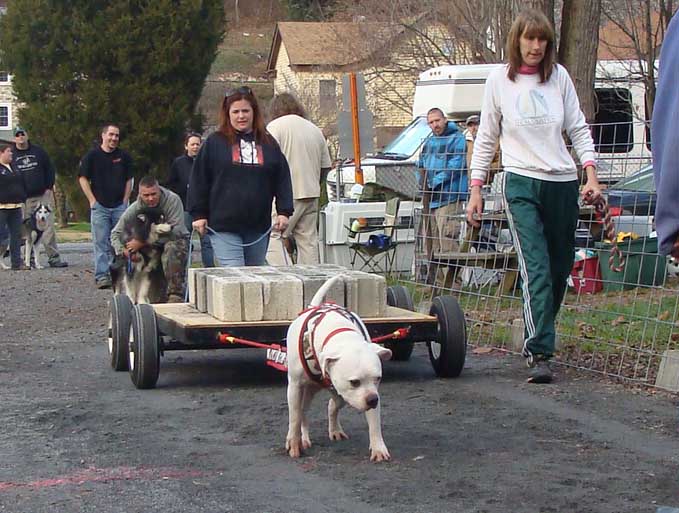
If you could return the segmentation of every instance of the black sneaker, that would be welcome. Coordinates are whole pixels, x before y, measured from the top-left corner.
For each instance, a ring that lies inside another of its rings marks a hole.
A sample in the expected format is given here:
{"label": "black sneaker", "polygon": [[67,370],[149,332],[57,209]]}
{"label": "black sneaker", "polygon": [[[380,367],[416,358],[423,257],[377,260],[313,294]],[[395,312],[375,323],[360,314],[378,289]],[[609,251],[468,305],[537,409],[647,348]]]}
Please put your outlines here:
{"label": "black sneaker", "polygon": [[108,277],[103,277],[96,280],[96,285],[97,289],[109,289],[112,287],[112,283],[110,278]]}
{"label": "black sneaker", "polygon": [[528,383],[547,384],[552,382],[553,376],[549,359],[538,356],[528,359],[528,364],[531,369],[529,373]]}
{"label": "black sneaker", "polygon": [[60,260],[56,260],[58,261],[52,261],[48,262],[49,266],[52,268],[63,268],[68,267],[68,263]]}

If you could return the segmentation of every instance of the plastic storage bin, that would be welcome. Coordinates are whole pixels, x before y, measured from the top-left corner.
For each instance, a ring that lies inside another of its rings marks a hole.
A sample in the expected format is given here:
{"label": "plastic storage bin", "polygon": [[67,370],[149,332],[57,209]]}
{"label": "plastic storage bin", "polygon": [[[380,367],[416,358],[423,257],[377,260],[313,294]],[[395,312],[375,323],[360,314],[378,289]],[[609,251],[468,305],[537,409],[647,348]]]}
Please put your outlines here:
{"label": "plastic storage bin", "polygon": [[[663,285],[666,273],[666,257],[657,254],[658,246],[657,238],[641,237],[634,240],[621,242],[618,246],[626,258],[624,270],[618,272],[611,270],[608,263],[612,246],[608,243],[596,243],[599,253],[600,266],[604,291],[616,291],[632,289],[640,285]],[[619,264],[616,258],[615,265]]]}
{"label": "plastic storage bin", "polygon": [[574,288],[577,293],[588,294],[599,292],[603,289],[603,286],[599,263],[599,258],[595,255],[575,261],[571,272],[571,276]]}

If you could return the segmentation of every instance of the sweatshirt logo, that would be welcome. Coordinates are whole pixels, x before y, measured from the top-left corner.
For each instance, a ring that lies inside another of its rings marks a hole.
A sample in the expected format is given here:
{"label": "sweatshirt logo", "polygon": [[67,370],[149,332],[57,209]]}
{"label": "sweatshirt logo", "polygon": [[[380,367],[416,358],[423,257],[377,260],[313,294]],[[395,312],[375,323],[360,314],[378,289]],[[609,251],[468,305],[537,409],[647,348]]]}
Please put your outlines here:
{"label": "sweatshirt logo", "polygon": [[535,126],[553,124],[556,120],[555,116],[550,115],[548,103],[541,92],[535,89],[532,89],[526,92],[522,92],[518,97],[516,101],[516,110],[520,118],[516,123],[519,126]]}
{"label": "sweatshirt logo", "polygon": [[23,156],[18,157],[15,161],[16,167],[22,172],[26,172],[38,167],[38,163],[37,158],[35,155],[28,154]]}
{"label": "sweatshirt logo", "polygon": [[264,163],[262,146],[250,141],[246,141],[241,139],[239,144],[237,143],[232,146],[232,161],[235,163],[255,165],[263,165]]}

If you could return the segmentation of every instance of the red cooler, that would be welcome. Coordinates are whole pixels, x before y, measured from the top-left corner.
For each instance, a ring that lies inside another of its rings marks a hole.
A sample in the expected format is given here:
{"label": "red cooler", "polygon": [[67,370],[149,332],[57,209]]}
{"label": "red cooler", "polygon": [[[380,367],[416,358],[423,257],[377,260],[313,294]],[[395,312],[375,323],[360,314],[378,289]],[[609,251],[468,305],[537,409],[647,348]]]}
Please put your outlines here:
{"label": "red cooler", "polygon": [[599,265],[599,260],[597,256],[594,256],[575,261],[571,273],[571,275],[576,292],[581,293],[590,294],[598,292],[603,289],[603,285]]}

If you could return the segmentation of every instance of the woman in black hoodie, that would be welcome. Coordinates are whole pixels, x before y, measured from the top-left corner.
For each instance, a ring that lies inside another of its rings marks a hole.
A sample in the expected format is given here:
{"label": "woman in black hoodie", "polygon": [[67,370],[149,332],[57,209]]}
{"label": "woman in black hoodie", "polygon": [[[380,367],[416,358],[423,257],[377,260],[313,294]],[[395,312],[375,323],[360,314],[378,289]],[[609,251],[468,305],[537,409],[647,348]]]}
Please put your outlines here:
{"label": "woman in black hoodie", "polygon": [[[216,264],[223,266],[264,265],[269,239],[268,234],[271,229],[283,232],[293,211],[292,187],[288,164],[277,143],[266,131],[262,114],[253,92],[247,87],[241,87],[226,94],[221,106],[219,127],[217,131],[209,136],[195,159],[189,183],[188,196],[188,206],[193,219],[193,228],[203,235],[209,226],[215,233],[210,233]],[[274,199],[278,215],[272,228],[271,224],[271,206]]]}
{"label": "woman in black hoodie", "polygon": [[[21,261],[21,249],[22,204],[26,199],[26,190],[22,175],[14,166],[12,162],[12,149],[10,144],[0,143],[0,226],[7,227],[9,234],[9,241],[11,265],[11,270],[26,270],[27,268]],[[0,247],[1,253],[4,253],[5,249]]]}

